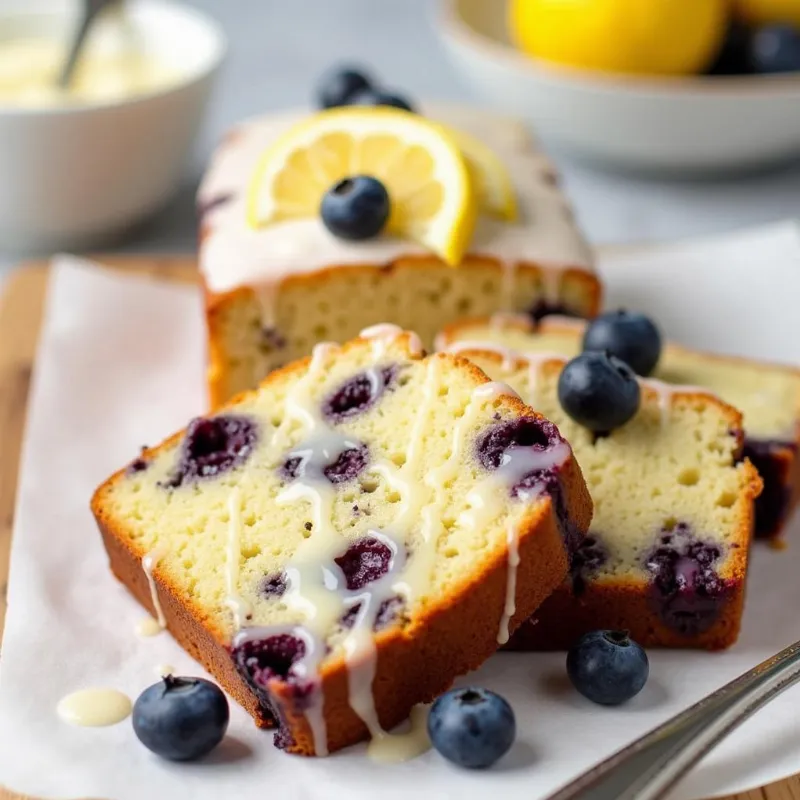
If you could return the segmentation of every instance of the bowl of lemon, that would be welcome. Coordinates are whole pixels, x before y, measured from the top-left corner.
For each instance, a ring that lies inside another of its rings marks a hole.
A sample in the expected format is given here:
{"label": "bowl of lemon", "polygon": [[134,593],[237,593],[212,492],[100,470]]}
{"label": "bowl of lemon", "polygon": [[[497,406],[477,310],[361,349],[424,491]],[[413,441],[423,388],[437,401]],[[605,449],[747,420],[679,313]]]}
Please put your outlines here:
{"label": "bowl of lemon", "polygon": [[546,141],[567,152],[610,168],[661,173],[699,175],[754,170],[800,158],[800,0],[441,0],[440,31],[458,69],[488,103],[531,120]]}

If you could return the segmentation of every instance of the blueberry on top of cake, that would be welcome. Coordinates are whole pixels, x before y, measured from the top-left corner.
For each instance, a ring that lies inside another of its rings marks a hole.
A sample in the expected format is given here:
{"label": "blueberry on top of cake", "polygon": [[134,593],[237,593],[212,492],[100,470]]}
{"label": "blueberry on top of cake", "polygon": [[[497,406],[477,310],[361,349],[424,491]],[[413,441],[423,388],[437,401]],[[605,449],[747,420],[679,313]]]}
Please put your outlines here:
{"label": "blueberry on top of cake", "polygon": [[588,351],[570,360],[549,351],[558,347],[552,336],[540,352],[519,353],[490,341],[484,346],[476,339],[493,328],[464,325],[464,331],[450,333],[453,347],[495,379],[507,382],[550,419],[570,442],[586,479],[595,508],[590,531],[573,554],[570,578],[543,604],[530,623],[522,626],[510,644],[517,649],[568,649],[581,634],[598,629],[627,630],[641,644],[715,649],[730,646],[737,638],[741,618],[755,500],[762,486],[754,466],[743,455],[742,414],[704,390],[636,377],[627,365],[608,353]]}
{"label": "blueberry on top of cake", "polygon": [[[773,539],[779,536],[800,498],[800,371],[794,368],[752,360],[708,354],[665,342],[652,371],[652,378],[671,384],[701,387],[743,412],[744,454],[757,468],[764,482],[764,490],[756,504],[756,537]],[[501,354],[506,350],[521,352],[537,358],[549,352],[569,358],[579,353],[588,334],[585,321],[559,317],[544,319],[537,327],[524,317],[512,315],[460,322],[443,331],[439,338],[439,345],[457,352],[478,343],[497,348]],[[613,312],[597,319],[589,328],[611,327],[619,312]],[[648,345],[649,352],[643,357],[653,359],[652,345]],[[604,346],[613,345],[605,332]],[[639,337],[634,339],[632,347],[643,340]]]}

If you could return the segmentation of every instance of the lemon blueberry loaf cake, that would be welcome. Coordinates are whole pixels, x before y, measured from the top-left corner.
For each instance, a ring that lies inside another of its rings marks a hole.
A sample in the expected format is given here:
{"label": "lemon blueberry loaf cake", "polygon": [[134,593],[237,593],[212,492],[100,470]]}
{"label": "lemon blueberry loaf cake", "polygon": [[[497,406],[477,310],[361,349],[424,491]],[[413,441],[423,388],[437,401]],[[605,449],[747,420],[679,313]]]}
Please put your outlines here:
{"label": "lemon blueberry loaf cake", "polygon": [[[756,504],[756,536],[760,538],[776,538],[800,499],[800,372],[789,367],[750,360],[707,354],[672,344],[666,344],[652,376],[668,383],[702,386],[742,412],[745,435],[744,454],[757,468],[764,482],[764,490]],[[553,317],[544,320],[537,326],[524,316],[498,315],[490,319],[477,319],[454,324],[438,337],[438,346],[458,350],[483,342],[525,353],[552,353],[572,357],[581,351],[586,325],[583,321]]]}
{"label": "lemon blueberry loaf cake", "polygon": [[345,341],[366,326],[388,321],[417,332],[427,348],[442,325],[466,315],[482,315],[501,310],[529,312],[536,319],[550,311],[590,318],[598,311],[600,291],[589,250],[574,222],[572,210],[558,186],[553,169],[520,121],[457,109],[434,111],[432,119],[399,109],[350,106],[311,114],[286,114],[247,121],[234,130],[216,152],[198,195],[200,223],[200,268],[205,288],[209,342],[209,384],[212,406],[255,384],[273,368],[307,354],[319,340]]}
{"label": "lemon blueberry loaf cake", "polygon": [[573,557],[570,577],[542,606],[532,620],[521,625],[510,646],[517,649],[567,649],[583,634],[596,629],[626,630],[642,645],[718,649],[731,645],[737,637],[742,612],[754,500],[761,487],[755,468],[742,455],[741,414],[706,391],[637,378],[626,363],[604,353],[588,352],[569,362],[555,354],[521,355],[477,342],[459,350],[494,379],[505,381],[556,424],[573,448],[595,504],[591,530]]}
{"label": "lemon blueberry loaf cake", "polygon": [[257,390],[240,394],[212,417],[199,419],[110,478],[96,492],[92,504],[115,574],[141,602],[163,621],[174,636],[263,727],[279,727],[276,745],[294,753],[323,755],[370,736],[374,747],[389,747],[395,738],[385,732],[407,717],[415,704],[430,701],[459,675],[482,664],[567,576],[569,559],[590,524],[591,500],[570,448],[554,425],[529,409],[508,387],[493,383],[470,362],[443,353],[424,358],[416,336],[382,325],[345,345],[317,344],[311,357],[272,373]]}

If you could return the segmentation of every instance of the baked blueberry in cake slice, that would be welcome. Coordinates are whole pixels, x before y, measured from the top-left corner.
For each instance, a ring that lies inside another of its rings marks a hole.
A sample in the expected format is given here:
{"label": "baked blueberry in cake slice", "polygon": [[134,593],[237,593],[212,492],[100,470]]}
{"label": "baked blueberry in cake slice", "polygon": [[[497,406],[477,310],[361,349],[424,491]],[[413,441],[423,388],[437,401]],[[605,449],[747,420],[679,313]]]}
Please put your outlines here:
{"label": "baked blueberry in cake slice", "polygon": [[571,444],[593,498],[594,512],[589,534],[579,543],[573,555],[570,576],[514,636],[510,646],[517,649],[569,649],[580,636],[596,629],[625,630],[641,645],[717,649],[730,646],[736,640],[741,620],[755,500],[762,484],[754,466],[743,455],[742,414],[704,390],[638,378],[626,364],[605,353],[587,352],[570,361],[555,354],[524,355],[469,339],[456,349],[496,380],[503,380],[552,421]]}
{"label": "baked blueberry in cake slice", "polygon": [[[652,372],[653,377],[671,384],[701,386],[742,412],[744,432],[744,455],[758,468],[765,488],[756,503],[756,538],[773,539],[779,537],[800,499],[800,371],[790,367],[743,359],[708,354],[668,343],[663,347],[658,365]],[[511,350],[539,356],[544,353],[553,353],[570,358],[581,351],[586,325],[582,320],[559,318],[544,319],[537,327],[526,317],[515,315],[499,315],[492,318],[477,319],[454,324],[439,335],[438,345],[456,352],[482,342],[498,349],[499,354]],[[594,325],[601,324],[604,314]]]}
{"label": "baked blueberry in cake slice", "polygon": [[312,356],[270,375],[259,387],[137,457],[135,471],[125,467],[98,488],[92,502],[113,571],[139,601],[163,621],[174,636],[263,727],[277,727],[276,745],[293,753],[323,755],[370,736],[376,748],[392,741],[386,732],[408,716],[414,705],[434,699],[460,674],[479,666],[567,576],[569,552],[579,547],[591,517],[591,501],[571,449],[556,427],[467,361],[441,353],[425,359],[414,335],[381,325],[346,345],[318,344]]}

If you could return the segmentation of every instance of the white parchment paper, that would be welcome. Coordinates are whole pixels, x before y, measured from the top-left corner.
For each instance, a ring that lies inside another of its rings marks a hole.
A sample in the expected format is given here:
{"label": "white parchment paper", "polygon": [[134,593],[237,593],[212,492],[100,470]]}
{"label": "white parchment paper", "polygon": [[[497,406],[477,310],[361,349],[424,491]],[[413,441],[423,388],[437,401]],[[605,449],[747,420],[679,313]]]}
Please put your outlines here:
{"label": "white parchment paper", "polygon": [[[644,692],[625,708],[601,709],[581,699],[566,683],[562,654],[499,654],[468,679],[504,694],[516,710],[520,733],[514,749],[496,769],[478,775],[451,768],[432,752],[401,766],[371,764],[360,746],[327,759],[311,760],[287,756],[271,748],[271,734],[259,731],[236,705],[226,741],[204,763],[176,765],[161,761],[137,743],[129,721],[104,729],[75,729],[58,720],[54,706],[64,694],[86,686],[116,687],[133,697],[156,680],[155,667],[166,662],[185,674],[200,674],[198,667],[165,634],[142,640],[133,631],[143,612],[107,571],[106,557],[86,504],[94,486],[146,444],[156,442],[204,409],[201,301],[193,289],[108,273],[66,256],[56,260],[32,391],[14,534],[8,612],[0,666],[0,785],[42,797],[117,800],[334,800],[406,800],[409,796],[442,800],[538,800],[593,763],[800,637],[800,520],[795,519],[786,551],[755,548],[743,636],[728,653],[651,652],[651,678]],[[604,256],[601,270],[610,286],[611,303],[646,309],[663,321],[669,334],[691,344],[800,363],[800,237],[795,226],[785,225],[713,240]],[[800,770],[800,691],[794,688],[770,705],[716,750],[673,795],[678,800],[722,794],[769,782]]]}

